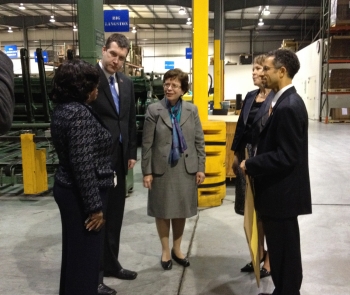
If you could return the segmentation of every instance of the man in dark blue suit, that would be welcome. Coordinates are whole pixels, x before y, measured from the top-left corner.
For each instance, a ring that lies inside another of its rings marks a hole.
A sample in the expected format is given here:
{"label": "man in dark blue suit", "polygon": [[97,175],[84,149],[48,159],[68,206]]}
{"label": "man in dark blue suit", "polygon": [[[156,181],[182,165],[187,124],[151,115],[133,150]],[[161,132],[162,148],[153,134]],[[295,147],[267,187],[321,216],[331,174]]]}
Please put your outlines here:
{"label": "man in dark blue suit", "polygon": [[[260,134],[255,157],[242,162],[240,166],[246,173],[254,177],[255,199],[255,207],[261,217],[266,236],[266,240],[270,256],[271,274],[275,287],[272,295],[299,295],[303,276],[302,269],[298,215],[311,214],[311,195],[308,162],[308,117],[305,105],[302,99],[297,93],[291,82],[300,67],[299,60],[294,52],[284,49],[268,52],[264,65],[263,79],[265,79],[266,87],[272,89],[276,94],[272,101],[269,117],[264,128]],[[260,295],[266,295],[266,293],[260,293]]]}
{"label": "man in dark blue suit", "polygon": [[128,170],[133,168],[136,162],[137,152],[136,115],[135,106],[134,89],[133,84],[130,78],[120,72],[123,66],[130,48],[129,40],[123,35],[115,33],[108,38],[105,45],[102,49],[102,58],[96,66],[100,74],[100,80],[97,99],[91,105],[95,112],[96,111],[110,131],[114,144],[111,158],[112,162],[112,166],[116,174],[117,184],[114,188],[109,189],[108,194],[105,231],[104,247],[99,284],[98,294],[107,294],[112,295],[117,293],[114,290],[103,284],[103,276],[110,276],[125,280],[132,280],[137,277],[137,273],[123,268],[119,262],[119,255],[120,235],[125,205],[126,189],[126,177]]}

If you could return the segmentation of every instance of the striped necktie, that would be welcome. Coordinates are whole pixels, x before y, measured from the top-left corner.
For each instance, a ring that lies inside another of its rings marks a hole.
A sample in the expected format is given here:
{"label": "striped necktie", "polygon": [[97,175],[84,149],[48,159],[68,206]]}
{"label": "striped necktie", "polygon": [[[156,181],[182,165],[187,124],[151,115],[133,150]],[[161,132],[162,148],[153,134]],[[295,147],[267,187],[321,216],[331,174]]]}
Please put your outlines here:
{"label": "striped necktie", "polygon": [[109,84],[111,91],[112,96],[116,107],[117,112],[119,115],[119,97],[117,92],[115,88],[114,77],[115,76],[110,76],[109,78],[110,82]]}

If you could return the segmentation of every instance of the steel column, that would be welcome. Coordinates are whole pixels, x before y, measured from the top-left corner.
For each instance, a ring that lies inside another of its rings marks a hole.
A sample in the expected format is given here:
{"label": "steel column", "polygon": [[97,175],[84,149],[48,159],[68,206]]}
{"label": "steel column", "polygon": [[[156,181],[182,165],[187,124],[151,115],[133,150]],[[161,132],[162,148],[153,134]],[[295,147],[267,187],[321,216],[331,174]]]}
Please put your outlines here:
{"label": "steel column", "polygon": [[104,27],[103,16],[104,18],[103,9],[103,1],[99,0],[77,0],[78,26],[79,54],[81,59],[94,64],[102,57],[102,48],[104,44]]}
{"label": "steel column", "polygon": [[209,26],[209,0],[192,0],[193,22],[193,102],[198,108],[200,118],[202,122],[208,120],[208,42],[209,34],[208,30]]}

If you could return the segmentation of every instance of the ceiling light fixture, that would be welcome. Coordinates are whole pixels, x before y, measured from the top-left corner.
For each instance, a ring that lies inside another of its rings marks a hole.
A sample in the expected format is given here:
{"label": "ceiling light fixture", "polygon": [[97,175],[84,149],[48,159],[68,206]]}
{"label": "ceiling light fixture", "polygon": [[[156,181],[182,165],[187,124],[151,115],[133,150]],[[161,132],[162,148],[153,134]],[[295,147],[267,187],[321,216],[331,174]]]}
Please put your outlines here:
{"label": "ceiling light fixture", "polygon": [[270,13],[269,6],[265,6],[263,13],[265,15],[270,15]]}
{"label": "ceiling light fixture", "polygon": [[13,33],[13,31],[11,27],[9,27],[8,32],[9,33]]}
{"label": "ceiling light fixture", "polygon": [[20,3],[19,8],[20,10],[24,10],[25,8],[23,4],[24,3]]}
{"label": "ceiling light fixture", "polygon": [[258,24],[258,26],[263,26],[264,24],[263,20],[264,19],[260,18]]}
{"label": "ceiling light fixture", "polygon": [[137,33],[136,27],[134,26],[131,32],[133,33]]}
{"label": "ceiling light fixture", "polygon": [[192,23],[191,18],[187,18],[186,26],[187,25],[192,25]]}
{"label": "ceiling light fixture", "polygon": [[178,13],[181,15],[185,15],[186,13],[185,9],[183,9],[185,8],[181,6]]}
{"label": "ceiling light fixture", "polygon": [[51,15],[50,22],[54,23],[55,21],[54,15]]}
{"label": "ceiling light fixture", "polygon": [[73,27],[73,31],[75,32],[78,31],[77,26],[75,24]]}

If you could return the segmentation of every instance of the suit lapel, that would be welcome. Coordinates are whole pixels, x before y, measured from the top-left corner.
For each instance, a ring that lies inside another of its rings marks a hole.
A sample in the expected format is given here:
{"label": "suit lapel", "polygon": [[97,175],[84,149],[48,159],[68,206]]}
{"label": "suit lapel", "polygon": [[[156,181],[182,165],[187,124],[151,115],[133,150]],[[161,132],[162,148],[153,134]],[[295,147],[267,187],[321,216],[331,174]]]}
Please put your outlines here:
{"label": "suit lapel", "polygon": [[246,98],[247,100],[246,104],[248,105],[244,108],[243,119],[245,125],[246,125],[249,115],[250,111],[254,101],[256,95],[258,90],[254,91],[252,91],[249,97]]}
{"label": "suit lapel", "polygon": [[265,127],[264,125],[262,130],[263,130],[268,126],[272,119],[274,114],[274,112],[278,111],[278,107],[283,100],[287,97],[293,93],[296,93],[296,90],[294,86],[293,86],[289,88],[281,95],[272,109],[272,111],[266,122]]}
{"label": "suit lapel", "polygon": [[119,100],[119,116],[122,117],[125,111],[126,104],[125,103],[123,93],[125,93],[124,89],[125,85],[124,81],[121,76],[117,73],[115,74],[118,85],[119,93],[118,92]]}
{"label": "suit lapel", "polygon": [[188,107],[187,106],[186,102],[182,101],[181,115],[180,122],[180,126],[182,126],[187,120],[190,117],[191,113],[191,109]]}
{"label": "suit lapel", "polygon": [[159,115],[167,126],[171,128],[172,128],[172,124],[171,122],[169,113],[166,107],[165,98],[163,98],[160,102],[158,107]]}
{"label": "suit lapel", "polygon": [[263,117],[262,121],[262,125],[264,126],[268,118],[268,114],[269,108],[273,99],[275,95],[276,94],[272,91],[271,90],[269,94],[266,98],[265,101],[259,109],[254,119],[253,124],[261,118]]}

